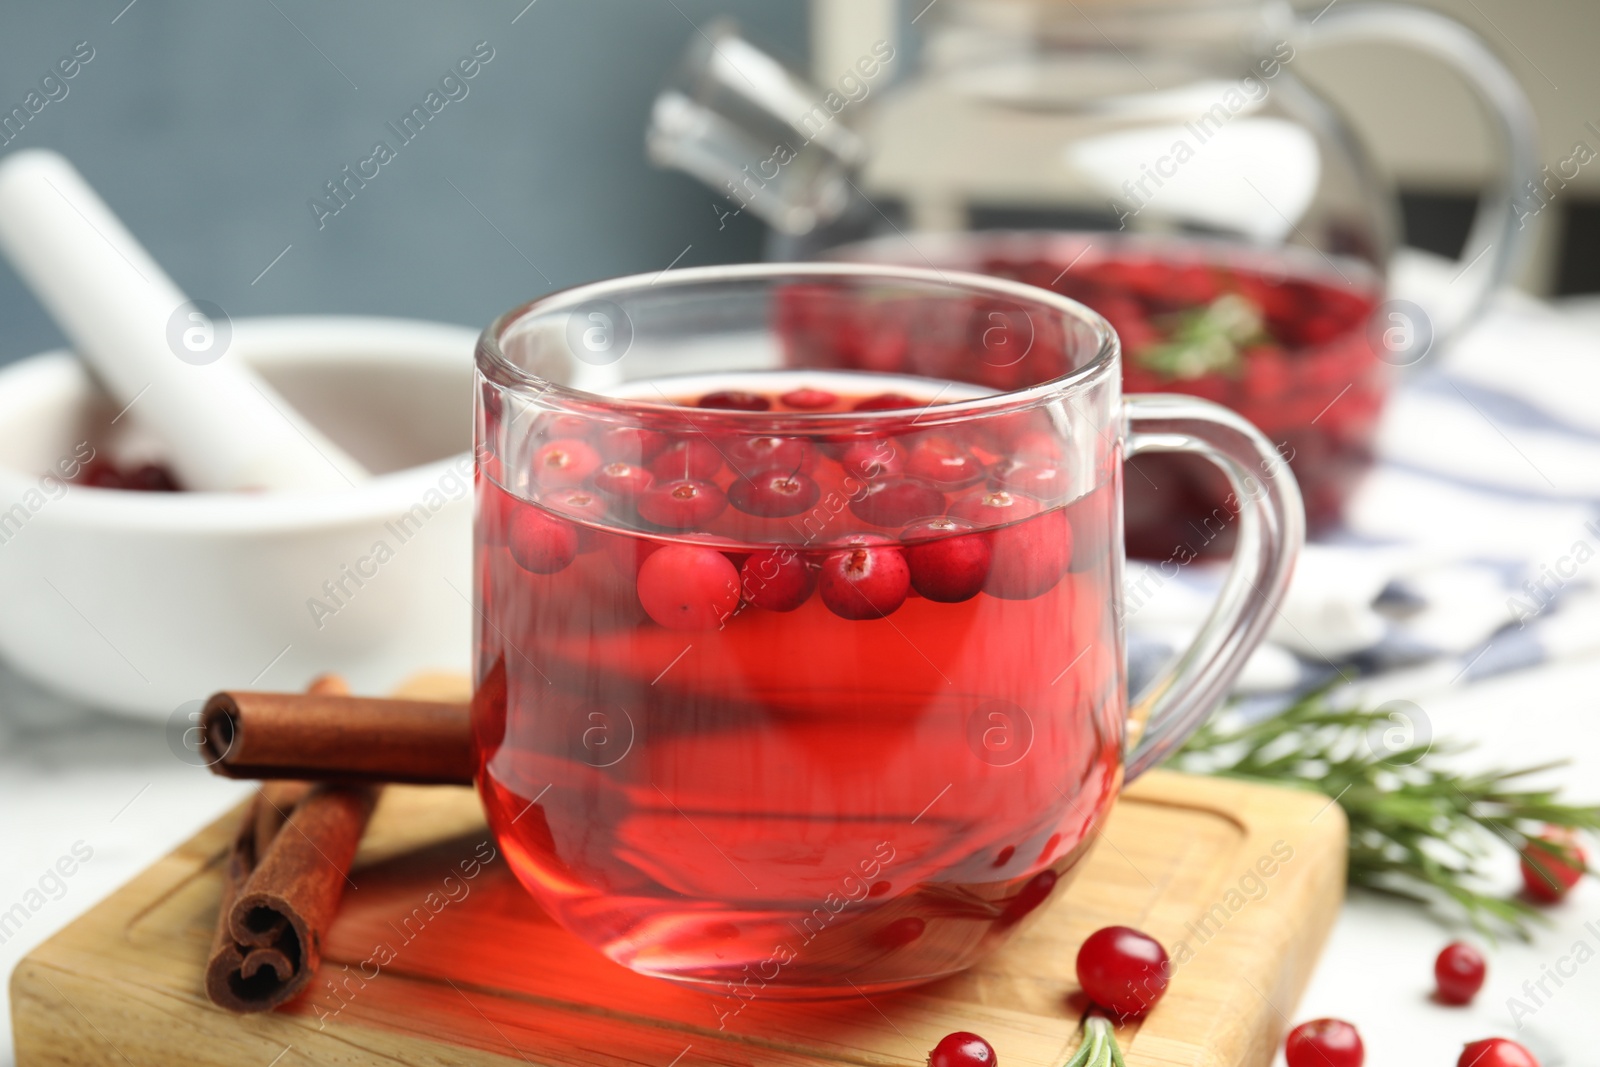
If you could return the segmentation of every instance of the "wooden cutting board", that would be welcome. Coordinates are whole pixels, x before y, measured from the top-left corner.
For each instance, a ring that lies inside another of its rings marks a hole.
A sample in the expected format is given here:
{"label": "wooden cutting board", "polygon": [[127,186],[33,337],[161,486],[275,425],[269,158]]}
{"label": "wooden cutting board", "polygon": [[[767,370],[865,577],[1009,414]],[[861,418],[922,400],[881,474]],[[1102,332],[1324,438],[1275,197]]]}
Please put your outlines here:
{"label": "wooden cutting board", "polygon": [[1109,924],[1134,925],[1162,940],[1179,964],[1167,996],[1145,1021],[1120,1032],[1129,1067],[1265,1067],[1270,1061],[1341,903],[1345,871],[1346,828],[1340,808],[1315,795],[1155,771],[1127,790],[1076,881],[1005,947],[965,974],[910,992],[830,1002],[741,1002],[709,996],[624,971],[554,925],[518,886],[498,853],[467,881],[459,865],[492,849],[476,797],[467,789],[389,787],[361,846],[320,973],[300,1000],[275,1013],[236,1018],[204,998],[202,972],[216,917],[222,861],[242,807],[216,821],[30,954],[11,977],[11,999],[18,1066],[77,1065],[509,1064],[692,1067],[703,1064],[919,1065],[944,1033],[964,1028],[986,1036],[1006,1067],[1057,1067],[1071,1051],[1084,1007],[1073,972],[1077,947],[1090,932]]}

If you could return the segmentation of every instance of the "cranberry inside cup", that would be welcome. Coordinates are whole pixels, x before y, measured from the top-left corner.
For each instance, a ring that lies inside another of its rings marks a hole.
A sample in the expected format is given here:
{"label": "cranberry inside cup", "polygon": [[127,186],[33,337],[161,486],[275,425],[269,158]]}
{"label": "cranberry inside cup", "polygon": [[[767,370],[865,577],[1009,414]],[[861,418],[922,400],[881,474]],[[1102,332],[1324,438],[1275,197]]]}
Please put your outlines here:
{"label": "cranberry inside cup", "polygon": [[[894,990],[965,969],[1059,903],[1123,784],[1162,757],[1221,695],[1270,620],[1303,531],[1292,477],[1285,471],[1248,505],[1259,551],[1239,561],[1259,595],[1223,604],[1217,625],[1225,655],[1175,663],[1132,754],[1123,745],[1129,710],[1120,652],[1121,464],[1125,454],[1171,439],[1175,424],[1233,472],[1283,467],[1270,444],[1202,401],[1122,397],[1116,338],[1104,321],[1070,299],[998,279],[894,268],[815,265],[688,269],[554,293],[497,320],[479,344],[477,567],[478,787],[510,868],[556,922],[616,962],[648,975],[716,990],[761,974],[763,997],[831,997]],[[589,313],[608,315],[629,347],[609,365],[572,347]],[[1001,369],[974,343],[995,313],[1031,346]],[[595,709],[625,709],[629,743],[597,746]],[[970,1034],[940,1044],[939,1062],[994,1062]],[[1107,990],[1132,981],[1113,966],[1098,979]],[[1025,743],[991,744],[996,722]]]}

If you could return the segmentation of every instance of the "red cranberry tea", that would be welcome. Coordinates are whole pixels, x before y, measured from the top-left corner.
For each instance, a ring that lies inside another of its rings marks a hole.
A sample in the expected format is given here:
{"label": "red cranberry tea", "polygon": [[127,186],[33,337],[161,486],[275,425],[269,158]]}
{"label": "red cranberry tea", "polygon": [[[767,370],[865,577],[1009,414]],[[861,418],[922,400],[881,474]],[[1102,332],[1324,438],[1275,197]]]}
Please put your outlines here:
{"label": "red cranberry tea", "polygon": [[[921,429],[917,420],[943,403],[989,391],[924,379],[819,369],[629,384],[627,395],[673,399],[682,408],[652,428],[542,411],[517,468],[479,483],[480,689],[476,712],[489,817],[519,875],[564,923],[634,970],[756,992],[801,987],[812,994],[901,985],[960,970],[1028,915],[1079,860],[1119,785],[1124,700],[1112,593],[1118,525],[1113,484],[1072,471],[1046,421],[988,418]],[[715,414],[880,412],[869,433],[749,435]]]}

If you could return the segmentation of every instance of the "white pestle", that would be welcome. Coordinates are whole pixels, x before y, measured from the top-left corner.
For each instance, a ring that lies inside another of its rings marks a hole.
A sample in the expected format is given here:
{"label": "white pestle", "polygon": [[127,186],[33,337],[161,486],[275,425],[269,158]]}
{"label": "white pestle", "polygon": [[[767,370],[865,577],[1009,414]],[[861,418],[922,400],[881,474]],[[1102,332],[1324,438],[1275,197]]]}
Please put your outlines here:
{"label": "white pestle", "polygon": [[370,477],[361,465],[298,415],[266,382],[224,348],[229,325],[196,308],[65,158],[54,152],[30,149],[0,159],[0,248],[119,405],[167,446],[167,461],[182,484],[191,490],[344,490]]}

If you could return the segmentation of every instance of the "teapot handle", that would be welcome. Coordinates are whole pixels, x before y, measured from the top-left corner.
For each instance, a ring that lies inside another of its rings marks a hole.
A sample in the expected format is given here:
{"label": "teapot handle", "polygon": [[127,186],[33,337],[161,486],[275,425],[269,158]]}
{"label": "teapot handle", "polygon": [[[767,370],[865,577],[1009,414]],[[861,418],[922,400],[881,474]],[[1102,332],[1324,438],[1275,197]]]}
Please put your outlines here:
{"label": "teapot handle", "polygon": [[1517,193],[1538,180],[1537,122],[1531,103],[1514,75],[1476,34],[1457,21],[1433,11],[1407,5],[1383,3],[1339,4],[1324,7],[1319,15],[1298,21],[1299,40],[1313,48],[1349,43],[1387,43],[1407,47],[1442,60],[1470,86],[1485,107],[1503,163],[1499,174],[1480,200],[1473,223],[1449,289],[1452,294],[1442,305],[1435,301],[1431,335],[1434,343],[1458,333],[1485,311],[1489,298],[1502,286],[1519,263],[1526,246],[1523,222],[1514,211]]}

